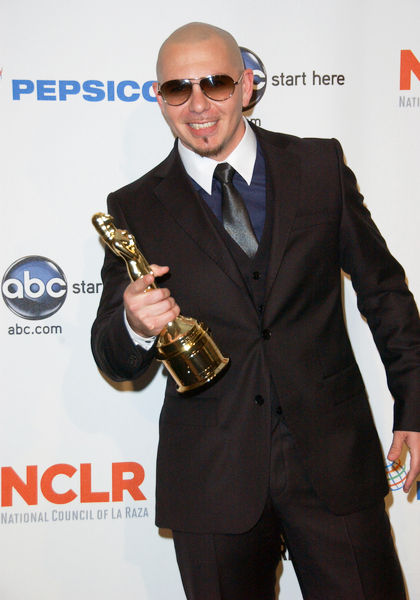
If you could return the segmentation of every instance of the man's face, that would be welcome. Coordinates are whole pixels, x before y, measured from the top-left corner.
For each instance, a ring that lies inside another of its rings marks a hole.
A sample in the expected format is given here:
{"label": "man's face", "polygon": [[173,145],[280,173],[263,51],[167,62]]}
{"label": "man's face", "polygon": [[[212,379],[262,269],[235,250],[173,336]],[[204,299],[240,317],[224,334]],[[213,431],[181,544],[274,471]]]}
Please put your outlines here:
{"label": "man's face", "polygon": [[[157,95],[158,102],[162,112],[173,133],[190,149],[203,156],[209,156],[220,161],[225,159],[238,144],[244,134],[244,124],[242,118],[242,107],[248,105],[253,89],[253,72],[249,69],[244,71],[242,79],[235,87],[233,95],[225,101],[214,101],[205,96],[198,85],[193,85],[190,98],[181,106],[171,106],[164,102],[161,96]],[[194,43],[182,43],[172,44],[166,50],[160,63],[159,84],[174,79],[197,79],[210,75],[228,74],[236,82],[243,73],[234,62],[223,40],[215,37],[210,39]],[[158,86],[155,85],[155,94]]]}

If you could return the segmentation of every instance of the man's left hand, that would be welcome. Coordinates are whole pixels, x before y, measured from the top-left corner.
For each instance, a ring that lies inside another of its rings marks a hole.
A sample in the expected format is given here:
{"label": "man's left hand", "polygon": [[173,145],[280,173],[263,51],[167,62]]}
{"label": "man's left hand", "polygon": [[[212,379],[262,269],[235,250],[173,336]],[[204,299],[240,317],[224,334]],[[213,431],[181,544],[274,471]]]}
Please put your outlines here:
{"label": "man's left hand", "polygon": [[393,440],[387,458],[391,461],[397,461],[401,454],[404,442],[407,446],[410,454],[410,468],[403,488],[404,492],[408,493],[414,481],[420,473],[420,432],[406,431],[394,431]]}

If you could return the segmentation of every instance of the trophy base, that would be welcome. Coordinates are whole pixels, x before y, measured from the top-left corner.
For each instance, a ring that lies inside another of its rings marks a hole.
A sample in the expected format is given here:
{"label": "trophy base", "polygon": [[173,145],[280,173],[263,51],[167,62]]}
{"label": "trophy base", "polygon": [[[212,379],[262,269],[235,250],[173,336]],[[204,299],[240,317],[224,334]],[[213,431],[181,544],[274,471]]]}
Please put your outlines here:
{"label": "trophy base", "polygon": [[[186,333],[178,334],[173,341],[166,342],[173,337],[168,335],[164,331],[159,338],[157,346],[159,360],[163,362],[178,386],[177,391],[182,393],[196,389],[210,382],[228,365],[229,359],[224,357],[204,327],[194,319],[179,317],[173,324],[179,327],[178,319],[183,319],[187,329]],[[167,328],[172,328],[170,323]]]}
{"label": "trophy base", "polygon": [[[230,359],[222,357],[222,360],[216,368],[212,368],[207,374],[202,373],[202,378],[194,383],[183,385],[181,381],[177,388],[177,393],[183,393],[194,390],[198,388],[203,386],[211,381],[226,367]],[[172,373],[172,374],[176,381],[175,375]],[[167,364],[165,363],[166,367],[169,369]]]}

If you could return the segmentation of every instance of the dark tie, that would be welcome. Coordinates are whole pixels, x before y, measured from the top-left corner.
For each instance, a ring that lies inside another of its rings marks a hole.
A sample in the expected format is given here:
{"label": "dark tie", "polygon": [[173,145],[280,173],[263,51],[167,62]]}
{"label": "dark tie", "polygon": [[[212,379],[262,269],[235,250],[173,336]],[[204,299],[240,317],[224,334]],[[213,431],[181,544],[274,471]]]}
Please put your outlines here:
{"label": "dark tie", "polygon": [[249,215],[243,200],[239,193],[234,186],[232,181],[235,170],[229,163],[219,163],[215,169],[214,176],[222,185],[222,210],[223,224],[225,229],[251,259],[253,258],[258,248],[258,243],[250,221]]}

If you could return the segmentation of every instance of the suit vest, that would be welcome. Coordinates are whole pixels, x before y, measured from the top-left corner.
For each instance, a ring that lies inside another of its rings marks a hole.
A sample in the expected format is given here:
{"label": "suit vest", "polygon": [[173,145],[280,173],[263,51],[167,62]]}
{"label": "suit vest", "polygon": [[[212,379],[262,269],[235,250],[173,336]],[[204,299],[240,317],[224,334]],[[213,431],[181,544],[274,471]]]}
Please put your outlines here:
{"label": "suit vest", "polygon": [[[196,194],[199,201],[207,212],[224,243],[226,247],[226,251],[230,253],[240,272],[252,299],[261,323],[264,311],[264,303],[266,288],[266,278],[270,255],[272,236],[273,210],[273,196],[271,188],[268,181],[266,183],[265,216],[265,220],[263,232],[259,244],[257,252],[253,258],[248,257],[247,255],[226,231],[221,222],[215,215],[213,211],[197,189]],[[276,392],[272,381],[271,388],[270,398],[272,413],[272,422],[274,427],[281,413],[281,409]]]}

